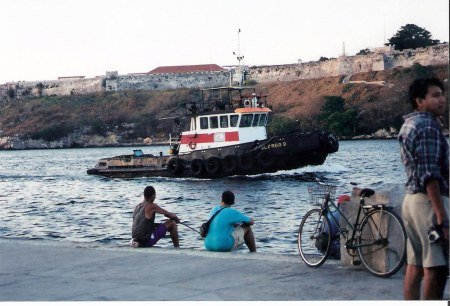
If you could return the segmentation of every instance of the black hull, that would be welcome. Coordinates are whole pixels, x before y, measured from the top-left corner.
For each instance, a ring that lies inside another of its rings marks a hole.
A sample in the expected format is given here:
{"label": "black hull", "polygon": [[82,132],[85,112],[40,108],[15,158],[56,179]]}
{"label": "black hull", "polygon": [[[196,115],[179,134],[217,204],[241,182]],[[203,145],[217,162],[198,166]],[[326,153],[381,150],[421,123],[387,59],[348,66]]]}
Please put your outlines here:
{"label": "black hull", "polygon": [[[312,133],[295,133],[273,137],[263,140],[242,144],[196,151],[186,154],[169,156],[153,157],[159,166],[147,167],[136,165],[124,167],[117,167],[104,169],[98,168],[89,169],[86,173],[112,177],[133,177],[142,176],[217,178],[238,175],[251,175],[274,172],[281,170],[289,170],[312,165],[320,165],[324,163],[328,154],[336,152],[339,147],[336,137],[331,133],[317,131]],[[131,155],[125,158],[133,158]]]}

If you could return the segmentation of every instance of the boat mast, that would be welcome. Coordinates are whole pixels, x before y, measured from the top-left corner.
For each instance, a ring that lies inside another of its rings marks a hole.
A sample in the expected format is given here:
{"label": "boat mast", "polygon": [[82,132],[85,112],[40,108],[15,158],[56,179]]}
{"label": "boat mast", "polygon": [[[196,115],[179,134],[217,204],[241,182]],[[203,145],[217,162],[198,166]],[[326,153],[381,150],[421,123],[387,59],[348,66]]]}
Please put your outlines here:
{"label": "boat mast", "polygon": [[243,76],[242,71],[241,62],[244,58],[244,57],[240,52],[240,35],[241,29],[239,29],[238,32],[238,49],[237,53],[235,52],[232,53],[237,56],[238,64],[237,72],[236,73],[238,85],[242,85],[243,83]]}

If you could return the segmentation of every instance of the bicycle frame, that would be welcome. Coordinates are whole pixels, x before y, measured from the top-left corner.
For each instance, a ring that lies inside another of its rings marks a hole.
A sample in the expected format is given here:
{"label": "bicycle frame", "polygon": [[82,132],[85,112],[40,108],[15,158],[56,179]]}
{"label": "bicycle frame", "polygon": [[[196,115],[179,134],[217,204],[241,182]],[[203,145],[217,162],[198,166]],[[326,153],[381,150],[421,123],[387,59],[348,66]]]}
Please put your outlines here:
{"label": "bicycle frame", "polygon": [[[346,240],[346,248],[351,249],[356,249],[359,247],[361,247],[373,245],[373,243],[367,244],[356,244],[352,242],[357,238],[358,229],[361,223],[359,222],[362,210],[365,216],[360,220],[362,221],[368,214],[374,210],[379,209],[383,210],[383,205],[372,206],[368,207],[364,207],[365,202],[363,198],[361,197],[356,218],[354,224],[351,223],[339,208],[334,202],[328,194],[322,206],[322,210],[323,210],[327,216],[329,211],[331,212],[329,203],[331,203],[332,207],[336,210],[350,228],[352,230],[352,234],[350,240],[347,236],[348,231],[345,228],[341,227],[339,223],[336,219],[333,214],[330,214],[332,220],[338,229],[339,235],[343,235]],[[378,228],[375,229],[378,231]]]}
{"label": "bicycle frame", "polygon": [[[348,255],[352,257],[352,264],[356,265],[360,262],[372,274],[379,277],[389,277],[396,273],[401,267],[405,261],[406,255],[406,235],[401,218],[395,212],[392,207],[379,204],[366,203],[365,198],[373,195],[375,191],[368,188],[357,190],[359,195],[359,207],[352,207],[352,218],[347,218],[340,206],[332,200],[336,186],[324,184],[324,187],[308,188],[313,206],[319,206],[308,211],[302,219],[299,227],[297,243],[301,257],[308,266],[316,268],[324,264],[329,256],[332,249],[331,239],[336,239],[342,235]],[[339,223],[343,218],[342,228]],[[354,214],[355,220],[351,222]],[[335,230],[339,233],[334,234]]]}

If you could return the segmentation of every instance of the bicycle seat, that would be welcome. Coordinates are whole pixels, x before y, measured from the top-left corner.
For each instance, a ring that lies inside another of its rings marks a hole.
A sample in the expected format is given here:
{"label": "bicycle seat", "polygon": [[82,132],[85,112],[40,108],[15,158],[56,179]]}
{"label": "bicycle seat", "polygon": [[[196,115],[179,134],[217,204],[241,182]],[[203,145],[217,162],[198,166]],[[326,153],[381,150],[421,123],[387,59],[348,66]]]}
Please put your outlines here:
{"label": "bicycle seat", "polygon": [[361,190],[359,195],[362,197],[370,197],[375,194],[375,191],[373,189],[365,188]]}

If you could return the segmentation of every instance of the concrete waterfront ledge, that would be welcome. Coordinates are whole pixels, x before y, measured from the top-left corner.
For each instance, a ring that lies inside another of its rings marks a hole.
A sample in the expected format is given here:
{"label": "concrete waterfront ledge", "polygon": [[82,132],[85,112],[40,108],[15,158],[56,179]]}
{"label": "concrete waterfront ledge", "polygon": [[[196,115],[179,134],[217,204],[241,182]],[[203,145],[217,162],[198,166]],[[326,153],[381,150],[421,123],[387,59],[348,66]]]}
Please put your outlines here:
{"label": "concrete waterfront ledge", "polygon": [[123,247],[107,247],[98,245],[36,240],[0,239],[0,301],[190,301],[198,300],[229,301],[239,300],[258,301],[263,300],[272,301],[375,300],[401,300],[403,275],[399,273],[390,278],[385,279],[374,277],[366,271],[342,267],[338,261],[328,260],[322,267],[315,269],[307,267],[297,255],[277,255],[262,253],[217,253],[187,249],[156,248],[138,249]]}

